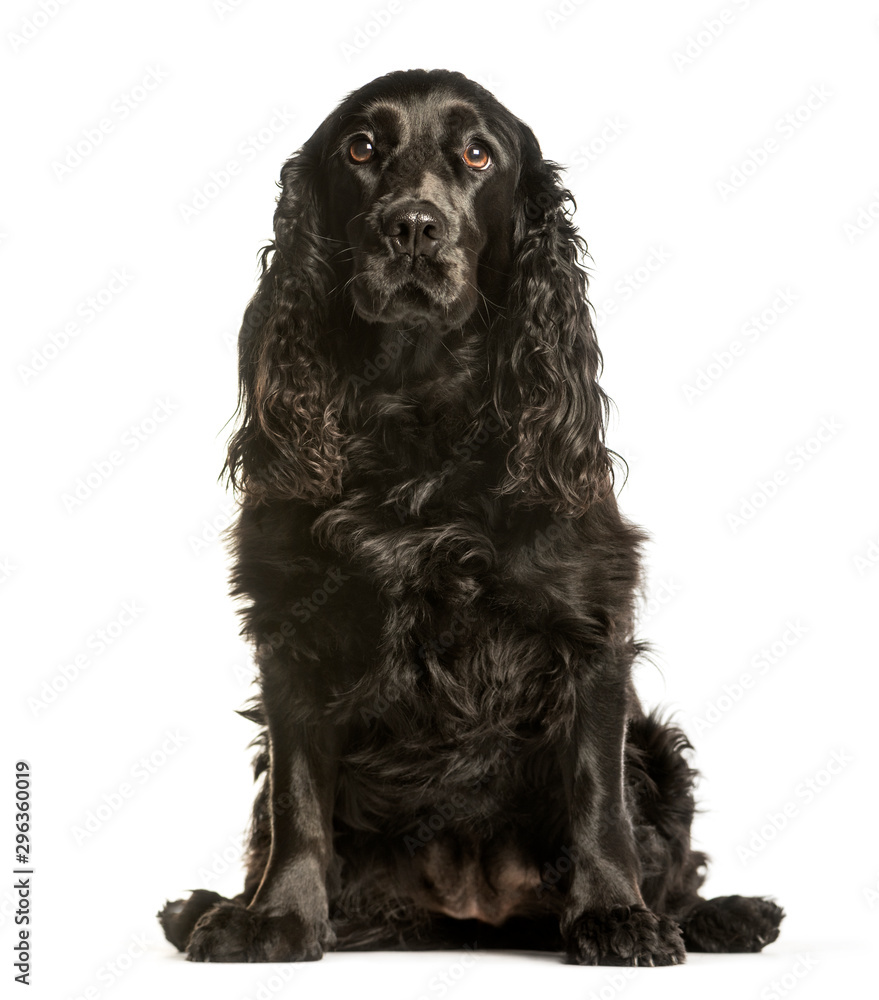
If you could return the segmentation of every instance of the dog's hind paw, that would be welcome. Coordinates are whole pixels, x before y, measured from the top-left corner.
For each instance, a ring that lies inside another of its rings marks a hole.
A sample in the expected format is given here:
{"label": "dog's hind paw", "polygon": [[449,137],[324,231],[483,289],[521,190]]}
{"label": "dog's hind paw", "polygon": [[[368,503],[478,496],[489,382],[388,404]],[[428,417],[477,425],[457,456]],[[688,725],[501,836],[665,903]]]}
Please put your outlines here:
{"label": "dog's hind paw", "polygon": [[759,897],[746,897],[735,895],[715,898],[700,902],[680,920],[687,949],[692,951],[713,952],[759,952],[766,945],[776,940],[779,934],[779,926],[784,916],[783,910],[773,901]]}

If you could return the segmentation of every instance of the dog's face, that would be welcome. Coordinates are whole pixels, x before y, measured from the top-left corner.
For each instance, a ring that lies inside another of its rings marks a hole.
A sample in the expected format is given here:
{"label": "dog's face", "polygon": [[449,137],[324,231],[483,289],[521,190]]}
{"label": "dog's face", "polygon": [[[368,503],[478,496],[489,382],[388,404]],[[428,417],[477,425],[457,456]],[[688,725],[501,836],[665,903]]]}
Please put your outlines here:
{"label": "dog's face", "polygon": [[322,150],[333,235],[343,245],[337,257],[352,268],[344,276],[356,311],[365,320],[382,323],[427,321],[434,325],[459,326],[478,308],[480,294],[490,297],[509,264],[513,225],[512,219],[522,156],[521,124],[485,91],[457,74],[411,71],[382,78],[350,96],[323,127]]}

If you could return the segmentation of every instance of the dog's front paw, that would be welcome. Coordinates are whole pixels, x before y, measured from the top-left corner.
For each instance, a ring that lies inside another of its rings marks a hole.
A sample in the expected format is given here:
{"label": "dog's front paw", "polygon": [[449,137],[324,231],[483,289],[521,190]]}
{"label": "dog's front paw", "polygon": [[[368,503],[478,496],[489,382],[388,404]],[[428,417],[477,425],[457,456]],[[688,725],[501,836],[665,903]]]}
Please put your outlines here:
{"label": "dog's front paw", "polygon": [[312,925],[293,913],[280,916],[266,916],[231,902],[223,902],[204,913],[194,926],[187,945],[188,959],[192,961],[215,962],[270,962],[313,961],[321,958],[325,949],[333,944],[334,936],[327,924]]}
{"label": "dog's front paw", "polygon": [[618,907],[606,912],[585,912],[574,919],[568,926],[565,937],[565,948],[567,961],[574,964],[593,965],[657,966],[673,965],[685,962],[685,949],[679,926],[668,917],[656,915],[642,907]]}

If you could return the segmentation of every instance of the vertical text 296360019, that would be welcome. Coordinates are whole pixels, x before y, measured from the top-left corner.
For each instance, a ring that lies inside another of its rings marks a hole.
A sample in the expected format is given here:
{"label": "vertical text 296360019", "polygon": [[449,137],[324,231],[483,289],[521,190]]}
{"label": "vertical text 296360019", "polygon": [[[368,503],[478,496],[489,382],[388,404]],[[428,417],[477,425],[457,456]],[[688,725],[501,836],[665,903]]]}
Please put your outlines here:
{"label": "vertical text 296360019", "polygon": [[15,817],[15,867],[12,874],[17,877],[13,888],[18,903],[15,913],[15,923],[19,931],[14,946],[16,961],[13,965],[17,971],[15,981],[30,986],[31,960],[31,877],[34,871],[30,866],[31,845],[30,840],[31,819],[30,814],[31,797],[30,766],[26,761],[17,761],[16,766]]}

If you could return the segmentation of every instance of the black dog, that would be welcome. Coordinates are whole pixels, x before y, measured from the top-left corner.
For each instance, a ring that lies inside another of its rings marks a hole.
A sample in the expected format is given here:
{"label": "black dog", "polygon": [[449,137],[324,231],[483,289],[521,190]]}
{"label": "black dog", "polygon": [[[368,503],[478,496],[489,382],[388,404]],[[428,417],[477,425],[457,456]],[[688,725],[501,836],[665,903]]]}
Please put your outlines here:
{"label": "black dog", "polygon": [[243,500],[235,535],[234,593],[248,600],[243,629],[256,646],[262,694],[246,715],[263,727],[255,773],[266,776],[255,803],[244,893],[230,901],[201,890],[159,914],[168,939],[196,961],[316,960],[328,949],[425,948],[460,944],[561,950],[575,964],[667,965],[683,961],[686,950],[755,951],[776,938],[783,911],[768,900],[735,896],[704,901],[697,894],[706,857],[689,849],[693,777],[681,732],[642,712],[632,686],[633,610],[643,534],[618,513],[604,431],[608,400],[596,382],[601,359],[590,320],[578,238],[555,164],[543,160],[534,134],[481,87],[455,72],[389,73],[348,97],[283,168],[273,243],[264,250],[262,282],[245,315],[240,338],[240,425],[230,444],[227,469]]}

